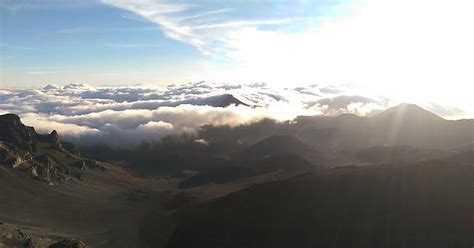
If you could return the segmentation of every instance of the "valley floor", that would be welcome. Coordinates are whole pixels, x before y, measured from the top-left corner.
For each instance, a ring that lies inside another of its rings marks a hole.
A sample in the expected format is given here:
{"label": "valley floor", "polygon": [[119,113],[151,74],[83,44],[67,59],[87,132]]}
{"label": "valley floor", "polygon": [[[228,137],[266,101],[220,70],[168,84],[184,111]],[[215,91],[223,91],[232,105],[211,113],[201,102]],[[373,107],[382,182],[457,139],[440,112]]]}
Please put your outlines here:
{"label": "valley floor", "polygon": [[186,189],[179,189],[177,179],[144,179],[133,176],[119,167],[110,165],[107,172],[88,170],[83,171],[84,180],[73,180],[66,182],[56,182],[52,185],[32,179],[19,171],[0,166],[0,247],[12,247],[25,244],[30,240],[38,247],[47,247],[53,243],[66,238],[77,239],[85,241],[88,247],[165,247],[177,223],[177,214],[176,210],[214,198],[226,195],[231,192],[238,191],[258,182],[272,181],[290,177],[293,174],[273,173],[247,178],[223,185],[214,184]]}

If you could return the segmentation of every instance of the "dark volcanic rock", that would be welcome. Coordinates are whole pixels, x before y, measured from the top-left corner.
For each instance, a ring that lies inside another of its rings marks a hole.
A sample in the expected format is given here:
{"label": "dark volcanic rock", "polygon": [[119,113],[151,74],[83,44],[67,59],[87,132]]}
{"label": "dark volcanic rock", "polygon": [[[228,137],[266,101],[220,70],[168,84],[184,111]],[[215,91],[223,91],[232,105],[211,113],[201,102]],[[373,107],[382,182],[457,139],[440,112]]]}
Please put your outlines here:
{"label": "dark volcanic rock", "polygon": [[25,242],[23,246],[23,248],[40,248],[40,246],[35,243],[31,238],[28,238]]}
{"label": "dark volcanic rock", "polygon": [[12,156],[11,156],[4,161],[3,163],[7,166],[12,168],[16,168],[17,167],[25,161],[19,156],[14,156],[16,155]]}
{"label": "dark volcanic rock", "polygon": [[77,169],[96,168],[102,168],[94,161],[80,158],[80,153],[76,146],[70,143],[65,142],[61,142],[58,134],[55,130],[47,135],[41,135],[36,133],[34,128],[23,125],[18,116],[12,114],[0,115],[0,165],[19,170],[35,179],[52,184],[51,180],[55,180],[66,181],[72,178],[82,180],[84,179]]}
{"label": "dark volcanic rock", "polygon": [[48,182],[50,181],[52,176],[57,176],[58,174],[58,169],[59,165],[53,160],[46,155],[42,154],[34,158],[34,161],[38,162],[36,167],[35,168],[36,172],[32,172],[33,175],[38,177],[40,179]]}
{"label": "dark volcanic rock", "polygon": [[86,244],[85,242],[81,240],[69,239],[64,239],[62,240],[49,246],[51,248],[86,248]]}
{"label": "dark volcanic rock", "polygon": [[29,151],[36,151],[36,133],[34,129],[35,128],[24,126],[17,115],[10,114],[0,115],[0,140],[7,145],[12,146]]}
{"label": "dark volcanic rock", "polygon": [[61,144],[62,148],[74,155],[75,155],[80,157],[81,155],[80,151],[77,146],[76,147],[73,143],[67,142],[61,142]]}
{"label": "dark volcanic rock", "polygon": [[15,230],[7,228],[5,229],[0,230],[0,247],[17,247],[34,248],[38,248],[41,246],[39,246],[34,242],[33,241],[28,234],[20,229]]}
{"label": "dark volcanic rock", "polygon": [[62,148],[62,144],[60,141],[59,136],[56,130],[54,130],[48,135],[38,135],[38,139],[43,142],[51,144],[53,147],[58,149]]}

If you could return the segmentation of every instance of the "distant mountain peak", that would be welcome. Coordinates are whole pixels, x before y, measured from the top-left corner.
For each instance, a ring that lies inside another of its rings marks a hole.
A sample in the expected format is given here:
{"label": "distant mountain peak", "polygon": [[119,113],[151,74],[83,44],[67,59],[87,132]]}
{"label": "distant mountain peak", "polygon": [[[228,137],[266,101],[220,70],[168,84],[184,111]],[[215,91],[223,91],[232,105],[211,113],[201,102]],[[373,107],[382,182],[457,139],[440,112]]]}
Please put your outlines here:
{"label": "distant mountain peak", "polygon": [[229,94],[222,94],[224,95],[216,96],[216,98],[220,98],[221,102],[223,106],[228,106],[233,104],[238,105],[247,105],[247,104],[243,102],[234,96],[235,95]]}
{"label": "distant mountain peak", "polygon": [[390,108],[372,117],[374,119],[398,118],[407,119],[414,118],[418,119],[431,120],[444,120],[443,118],[419,106],[415,104],[407,103],[403,103],[396,106]]}
{"label": "distant mountain peak", "polygon": [[231,94],[220,94],[222,95],[209,96],[209,97],[194,99],[186,101],[179,103],[186,103],[194,105],[206,105],[216,107],[226,107],[232,105],[240,105],[249,106],[249,105],[243,102]]}
{"label": "distant mountain peak", "polygon": [[423,108],[418,105],[410,103],[402,103],[398,105],[390,108],[386,110],[394,109],[392,110],[397,110],[414,111],[419,111],[428,112],[434,115],[436,115]]}
{"label": "distant mountain peak", "polygon": [[43,86],[43,90],[47,91],[51,90],[55,90],[59,89],[59,87],[55,85],[50,84],[46,85],[44,88]]}

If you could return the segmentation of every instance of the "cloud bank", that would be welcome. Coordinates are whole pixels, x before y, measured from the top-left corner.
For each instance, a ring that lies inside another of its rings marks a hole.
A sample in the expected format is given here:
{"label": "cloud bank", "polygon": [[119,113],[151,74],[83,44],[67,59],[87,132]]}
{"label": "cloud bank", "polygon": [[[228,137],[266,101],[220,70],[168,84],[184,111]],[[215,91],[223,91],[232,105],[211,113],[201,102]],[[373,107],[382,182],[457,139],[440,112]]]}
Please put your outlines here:
{"label": "cloud bank", "polygon": [[0,113],[18,113],[26,125],[34,126],[39,132],[47,133],[56,129],[65,139],[80,143],[98,143],[105,142],[112,145],[125,145],[135,144],[143,140],[157,140],[166,135],[184,133],[195,133],[202,125],[228,125],[233,126],[255,122],[267,118],[283,121],[293,119],[299,115],[353,113],[364,115],[386,108],[389,104],[388,99],[347,94],[346,89],[316,85],[292,88],[281,88],[269,87],[265,84],[231,85],[199,82],[180,85],[170,85],[165,87],[147,86],[94,87],[84,84],[70,84],[63,87],[48,85],[41,89],[9,90],[0,90]]}

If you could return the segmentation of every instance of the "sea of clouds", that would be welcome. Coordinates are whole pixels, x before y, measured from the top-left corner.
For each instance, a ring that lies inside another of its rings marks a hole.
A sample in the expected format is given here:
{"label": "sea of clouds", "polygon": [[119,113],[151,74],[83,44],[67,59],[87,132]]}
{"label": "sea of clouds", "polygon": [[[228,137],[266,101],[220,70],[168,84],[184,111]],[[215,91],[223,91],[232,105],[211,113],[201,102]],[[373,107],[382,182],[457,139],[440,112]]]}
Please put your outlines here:
{"label": "sea of clouds", "polygon": [[[160,86],[120,86],[94,87],[84,84],[70,84],[62,87],[50,85],[37,89],[0,90],[0,114],[9,113],[18,114],[26,125],[33,126],[39,133],[48,133],[56,129],[64,139],[84,144],[97,143],[106,143],[112,145],[126,146],[135,144],[143,140],[157,140],[163,136],[185,132],[194,133],[204,124],[233,126],[255,122],[268,117],[280,121],[291,120],[300,115],[333,115],[343,113],[354,113],[360,115],[370,115],[391,105],[388,99],[380,97],[369,97],[351,94],[343,87],[315,85],[291,88],[274,88],[262,83],[242,85],[215,84],[203,82],[178,85]],[[224,105],[228,99],[237,104]]]}

